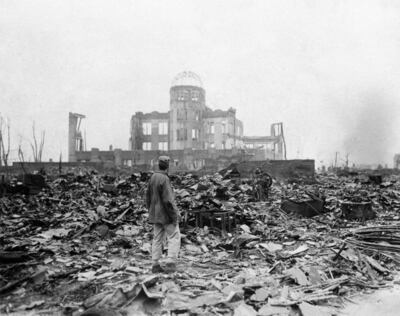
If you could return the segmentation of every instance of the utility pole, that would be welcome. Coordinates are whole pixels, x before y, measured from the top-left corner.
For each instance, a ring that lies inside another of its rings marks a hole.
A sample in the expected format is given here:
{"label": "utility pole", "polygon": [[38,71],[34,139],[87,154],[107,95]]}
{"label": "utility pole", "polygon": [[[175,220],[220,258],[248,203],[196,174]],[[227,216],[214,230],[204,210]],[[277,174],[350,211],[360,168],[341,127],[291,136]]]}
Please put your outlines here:
{"label": "utility pole", "polygon": [[284,155],[284,159],[287,160],[286,139],[285,141],[283,126],[283,122],[280,123],[281,129],[281,136],[283,143]]}
{"label": "utility pole", "polygon": [[234,134],[233,134],[234,136],[234,148],[236,148],[236,111],[234,111],[233,114],[233,126],[234,132],[233,130]]}
{"label": "utility pole", "polygon": [[87,151],[87,146],[85,145],[87,145],[86,141],[87,143],[86,134],[86,128],[84,131],[84,142],[83,146],[84,146],[83,150],[86,151]]}
{"label": "utility pole", "polygon": [[337,164],[338,156],[339,152],[335,152],[334,169],[335,168],[336,169],[337,168]]}

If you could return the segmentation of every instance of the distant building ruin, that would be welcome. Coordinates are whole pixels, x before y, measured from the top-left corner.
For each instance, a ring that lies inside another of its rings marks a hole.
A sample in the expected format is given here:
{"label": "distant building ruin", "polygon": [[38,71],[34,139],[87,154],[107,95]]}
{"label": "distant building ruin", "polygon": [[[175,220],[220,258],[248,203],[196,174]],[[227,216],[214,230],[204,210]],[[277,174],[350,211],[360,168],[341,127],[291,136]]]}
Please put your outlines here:
{"label": "distant building ruin", "polygon": [[206,106],[205,90],[203,89],[201,79],[195,74],[191,72],[182,72],[175,77],[170,88],[170,110],[166,113],[153,112],[144,114],[140,111],[131,117],[131,126],[130,149],[133,150],[163,150],[161,151],[190,149],[196,150],[209,149],[209,148],[221,150],[243,147],[243,123],[236,118],[236,110],[230,107],[227,111],[217,110],[213,110]]}
{"label": "distant building ruin", "polygon": [[396,169],[400,169],[400,154],[395,154],[394,157],[394,168]]}
{"label": "distant building ruin", "polygon": [[70,161],[112,162],[117,166],[147,165],[153,166],[158,156],[165,153],[171,156],[173,167],[179,169],[196,170],[213,166],[223,167],[229,163],[247,160],[261,160],[272,159],[279,160],[287,158],[282,123],[272,124],[270,136],[243,136],[243,122],[236,117],[236,110],[231,107],[227,110],[212,109],[206,105],[206,94],[200,77],[192,72],[186,71],[179,74],[173,79],[170,90],[170,108],[168,112],[161,113],[156,111],[149,113],[137,112],[131,117],[130,126],[129,150],[114,149],[113,151],[100,151],[94,147],[91,151],[83,151],[75,145],[79,140],[79,127],[76,123],[74,114],[70,114],[69,153]]}
{"label": "distant building ruin", "polygon": [[170,111],[165,113],[154,112],[148,113],[136,112],[131,119],[130,150],[160,150],[164,151],[173,150],[194,149],[198,150],[205,149],[212,149],[223,150],[236,148],[251,149],[265,149],[265,159],[284,159],[284,143],[282,122],[271,125],[271,136],[243,136],[243,123],[236,116],[236,110],[232,107],[225,111],[217,109],[213,110],[206,106],[205,91],[199,76],[191,72],[182,72],[175,77],[170,88]]}
{"label": "distant building ruin", "polygon": [[81,120],[86,117],[82,114],[74,113],[69,112],[69,127],[68,134],[69,132],[68,145],[68,161],[71,162],[76,162],[77,160],[76,153],[78,152],[82,152],[84,149],[84,140],[82,134],[80,130]]}

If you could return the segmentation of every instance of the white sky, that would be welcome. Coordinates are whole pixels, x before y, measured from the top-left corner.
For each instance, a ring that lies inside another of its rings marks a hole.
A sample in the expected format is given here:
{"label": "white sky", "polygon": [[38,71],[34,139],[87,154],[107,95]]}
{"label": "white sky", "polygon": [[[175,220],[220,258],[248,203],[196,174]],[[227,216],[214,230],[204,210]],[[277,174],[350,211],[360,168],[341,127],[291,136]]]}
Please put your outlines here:
{"label": "white sky", "polygon": [[193,70],[202,78],[206,91],[207,104],[214,108],[226,109],[231,106],[237,108],[237,117],[243,121],[245,135],[268,135],[270,123],[284,121],[289,158],[312,158],[330,165],[336,151],[340,151],[342,159],[349,152],[351,162],[392,164],[393,155],[400,150],[400,1],[337,0],[283,1],[215,1],[120,1],[55,1],[0,1],[0,114],[10,119],[13,139],[12,148],[16,150],[20,137],[26,156],[32,156],[29,148],[32,120],[36,121],[37,129],[46,129],[45,159],[57,159],[61,150],[67,158],[67,131],[69,110],[87,115],[85,125],[88,147],[107,149],[111,143],[116,148],[128,149],[130,116],[137,111],[167,111],[169,107],[169,88],[172,78],[182,70]]}

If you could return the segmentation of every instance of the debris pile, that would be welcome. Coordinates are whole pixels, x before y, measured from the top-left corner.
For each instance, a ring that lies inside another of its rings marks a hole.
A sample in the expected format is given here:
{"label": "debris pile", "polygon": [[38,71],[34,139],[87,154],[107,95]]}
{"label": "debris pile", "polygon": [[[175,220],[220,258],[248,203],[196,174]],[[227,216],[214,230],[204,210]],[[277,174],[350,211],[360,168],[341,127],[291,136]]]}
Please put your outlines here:
{"label": "debris pile", "polygon": [[[47,182],[47,186],[36,195],[13,194],[0,197],[0,313],[28,314],[30,310],[57,315],[90,315],[90,311],[111,315],[159,315],[167,311],[173,314],[200,315],[294,315],[335,314],[345,298],[366,289],[376,289],[397,281],[393,274],[400,260],[400,227],[399,222],[400,198],[400,184],[397,177],[386,177],[381,181],[356,181],[353,177],[320,176],[314,184],[303,185],[274,182],[268,202],[255,201],[252,180],[217,175],[198,177],[191,175],[175,176],[171,178],[179,207],[183,214],[181,255],[177,273],[153,275],[150,270],[151,230],[143,200],[148,174],[144,173],[122,178],[105,176],[92,172],[77,175],[69,174]],[[348,217],[343,206],[347,203],[367,203],[376,216]]]}

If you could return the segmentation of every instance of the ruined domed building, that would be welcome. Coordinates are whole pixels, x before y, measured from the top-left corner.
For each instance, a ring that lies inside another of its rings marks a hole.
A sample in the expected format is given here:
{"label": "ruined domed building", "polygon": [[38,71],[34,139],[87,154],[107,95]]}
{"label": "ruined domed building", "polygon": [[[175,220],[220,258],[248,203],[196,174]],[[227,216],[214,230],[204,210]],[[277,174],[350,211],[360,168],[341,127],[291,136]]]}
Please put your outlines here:
{"label": "ruined domed building", "polygon": [[170,91],[170,108],[169,112],[165,113],[154,112],[145,114],[141,112],[137,112],[131,119],[131,150],[162,150],[207,149],[211,148],[220,149],[226,149],[239,148],[243,147],[243,125],[241,121],[236,118],[236,112],[232,107],[226,111],[218,110],[213,110],[206,106],[206,94],[201,80],[199,76],[192,72],[181,72],[173,79]]}
{"label": "ruined domed building", "polygon": [[[184,71],[175,76],[171,83],[169,112],[159,112],[155,111],[150,113],[137,112],[131,117],[130,126],[129,150],[114,149],[113,151],[100,151],[95,148],[88,152],[80,151],[69,152],[70,161],[85,161],[98,162],[113,161],[117,165],[134,165],[153,166],[159,155],[168,154],[172,160],[172,166],[184,170],[195,170],[203,168],[222,168],[232,162],[247,160],[284,159],[284,141],[281,123],[272,124],[270,136],[255,136],[251,137],[243,135],[243,123],[236,116],[236,110],[231,107],[226,110],[212,109],[206,105],[206,93],[201,78],[195,73],[188,71]],[[75,123],[70,120],[70,130],[74,131]],[[75,141],[71,140],[70,149],[74,147]]]}

